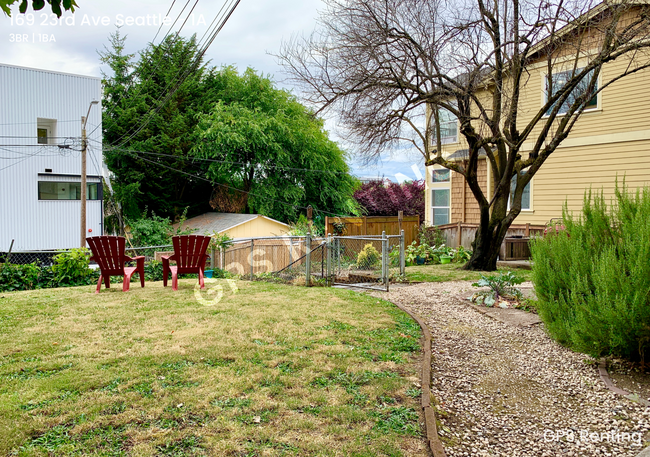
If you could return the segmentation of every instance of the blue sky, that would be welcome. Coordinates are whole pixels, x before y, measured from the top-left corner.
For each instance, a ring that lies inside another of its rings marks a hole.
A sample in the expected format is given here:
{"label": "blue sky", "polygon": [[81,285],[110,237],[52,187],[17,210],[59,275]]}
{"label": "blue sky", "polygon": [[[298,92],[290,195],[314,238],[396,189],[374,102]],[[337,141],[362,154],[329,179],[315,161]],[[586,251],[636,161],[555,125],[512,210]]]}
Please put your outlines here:
{"label": "blue sky", "polygon": [[[101,66],[97,54],[108,42],[108,36],[115,31],[117,25],[122,24],[121,33],[128,35],[126,52],[134,53],[142,49],[153,40],[172,2],[147,0],[129,1],[122,0],[106,1],[77,0],[79,7],[74,14],[66,13],[58,21],[46,8],[40,11],[29,10],[27,15],[18,14],[16,5],[11,19],[0,13],[0,63],[94,76],[101,76]],[[296,35],[308,34],[315,28],[318,11],[323,7],[321,0],[242,0],[234,13],[206,54],[206,58],[215,66],[232,65],[241,70],[251,67],[270,77],[283,87],[292,89],[282,81],[287,77],[273,55],[279,51],[281,44]],[[365,165],[353,158],[349,161],[354,174],[364,177],[378,176],[396,180],[395,175],[400,173],[413,180],[417,177],[411,167],[415,164],[424,174],[423,160],[419,154],[395,151],[384,155],[375,165]],[[199,39],[224,3],[221,1],[203,0],[198,3],[180,33],[186,37],[196,33]],[[183,6],[187,4],[186,14],[195,2],[177,1],[169,15],[175,19]],[[338,139],[333,121],[327,124],[334,140]],[[159,42],[170,27],[163,26],[155,42]],[[173,29],[178,30],[181,20]]]}

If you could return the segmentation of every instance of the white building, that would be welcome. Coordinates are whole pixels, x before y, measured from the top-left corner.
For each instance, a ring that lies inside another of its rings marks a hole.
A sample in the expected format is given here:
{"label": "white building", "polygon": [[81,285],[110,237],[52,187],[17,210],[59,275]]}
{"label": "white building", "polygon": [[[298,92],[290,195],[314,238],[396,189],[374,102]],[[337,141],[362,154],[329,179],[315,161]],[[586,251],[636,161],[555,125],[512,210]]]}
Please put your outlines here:
{"label": "white building", "polygon": [[101,80],[96,78],[0,64],[0,252],[7,252],[13,239],[13,251],[51,250],[80,247],[81,215],[80,195],[81,185],[81,118],[87,114],[92,101],[100,101],[91,107],[86,126],[88,135],[87,164],[87,236],[103,234],[101,125]]}

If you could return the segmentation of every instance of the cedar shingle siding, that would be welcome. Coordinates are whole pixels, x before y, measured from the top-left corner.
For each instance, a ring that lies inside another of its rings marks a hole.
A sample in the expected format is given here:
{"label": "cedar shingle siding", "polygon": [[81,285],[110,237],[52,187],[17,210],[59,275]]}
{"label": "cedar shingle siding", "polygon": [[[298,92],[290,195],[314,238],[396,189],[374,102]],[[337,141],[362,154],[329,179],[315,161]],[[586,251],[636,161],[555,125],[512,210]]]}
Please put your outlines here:
{"label": "cedar shingle siding", "polygon": [[[451,223],[457,222],[474,223],[478,224],[480,220],[479,206],[470,189],[467,185],[463,176],[452,171],[451,188]],[[477,172],[480,186],[483,191],[487,194],[487,160],[479,160]],[[465,199],[465,204],[463,207],[463,194]],[[463,186],[466,189],[463,191]]]}

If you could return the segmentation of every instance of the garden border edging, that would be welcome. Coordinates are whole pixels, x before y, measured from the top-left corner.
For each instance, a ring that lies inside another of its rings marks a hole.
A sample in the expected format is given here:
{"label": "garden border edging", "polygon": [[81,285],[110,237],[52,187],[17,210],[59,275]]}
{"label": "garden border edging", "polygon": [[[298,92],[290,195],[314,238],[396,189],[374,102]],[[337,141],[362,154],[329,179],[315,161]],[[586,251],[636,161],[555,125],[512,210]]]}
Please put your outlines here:
{"label": "garden border edging", "polygon": [[607,388],[614,393],[627,399],[628,400],[635,402],[647,407],[650,406],[650,402],[642,398],[635,394],[632,394],[614,385],[608,373],[605,360],[601,359],[598,364],[598,371],[601,379]]}

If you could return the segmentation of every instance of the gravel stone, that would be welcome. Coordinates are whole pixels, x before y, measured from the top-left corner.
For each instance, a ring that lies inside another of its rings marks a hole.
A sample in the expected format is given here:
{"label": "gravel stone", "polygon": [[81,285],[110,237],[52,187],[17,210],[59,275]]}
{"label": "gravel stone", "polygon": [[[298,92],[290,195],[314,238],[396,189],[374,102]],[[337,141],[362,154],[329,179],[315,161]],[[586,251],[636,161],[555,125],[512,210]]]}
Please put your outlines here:
{"label": "gravel stone", "polygon": [[637,456],[646,444],[646,437],[650,428],[650,409],[623,399],[607,389],[599,378],[597,367],[589,357],[560,346],[547,335],[542,324],[529,327],[510,325],[495,320],[471,308],[464,299],[476,290],[468,280],[442,283],[426,283],[401,287],[391,287],[391,292],[372,294],[399,304],[421,316],[427,324],[432,334],[432,393],[440,436],[448,456],[607,456],[628,457]]}

